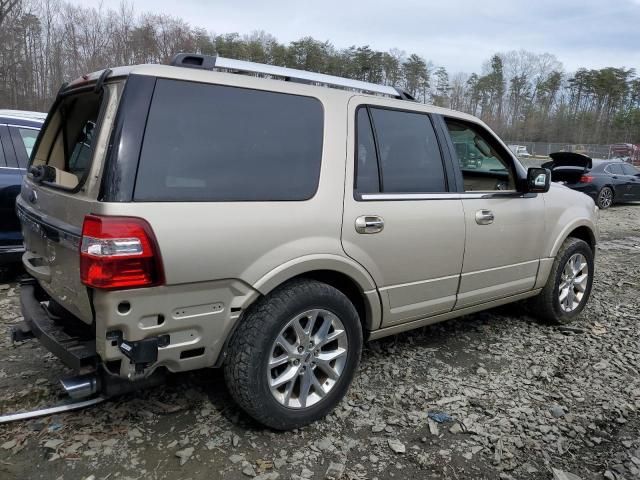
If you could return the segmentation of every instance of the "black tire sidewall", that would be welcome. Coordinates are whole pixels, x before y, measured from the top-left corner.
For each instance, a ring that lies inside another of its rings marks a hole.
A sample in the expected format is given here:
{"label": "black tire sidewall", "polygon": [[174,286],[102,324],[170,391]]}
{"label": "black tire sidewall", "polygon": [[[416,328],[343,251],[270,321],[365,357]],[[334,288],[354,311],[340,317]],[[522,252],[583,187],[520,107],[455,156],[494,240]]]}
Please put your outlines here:
{"label": "black tire sidewall", "polygon": [[[310,291],[306,290],[291,301],[286,303],[270,318],[264,324],[264,334],[259,343],[258,354],[252,367],[254,378],[252,389],[257,398],[261,399],[263,404],[261,408],[264,418],[259,419],[273,428],[282,429],[295,428],[300,425],[310,423],[323,417],[331,411],[347,392],[358,366],[362,347],[362,333],[358,314],[352,303],[339,291],[327,286],[320,288],[314,288]],[[282,405],[273,397],[269,387],[267,366],[273,343],[278,334],[290,320],[304,312],[312,309],[325,309],[336,315],[341,321],[345,329],[348,343],[347,359],[341,376],[326,397],[311,407],[300,409],[289,408]]]}
{"label": "black tire sidewall", "polygon": [[[586,242],[581,240],[576,242],[564,251],[562,255],[558,260],[558,267],[555,274],[552,303],[553,310],[556,318],[559,323],[567,323],[579,316],[590,298],[594,275],[594,258],[592,250]],[[561,307],[559,297],[559,287],[564,269],[568,260],[576,253],[580,253],[584,255],[586,259],[588,267],[588,280],[584,295],[578,307],[570,312],[565,312]]]}

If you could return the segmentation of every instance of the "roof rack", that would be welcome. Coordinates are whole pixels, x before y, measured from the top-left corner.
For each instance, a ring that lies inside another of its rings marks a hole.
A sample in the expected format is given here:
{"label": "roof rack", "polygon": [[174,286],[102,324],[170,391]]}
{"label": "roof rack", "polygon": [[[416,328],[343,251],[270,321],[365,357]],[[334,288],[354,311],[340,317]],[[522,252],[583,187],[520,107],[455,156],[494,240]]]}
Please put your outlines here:
{"label": "roof rack", "polygon": [[286,81],[324,85],[385,95],[405,100],[415,100],[412,96],[403,90],[390,86],[377,84],[330,75],[271,65],[207,55],[184,53],[175,54],[169,65],[184,67],[211,70],[219,68],[235,72],[251,73],[283,78]]}

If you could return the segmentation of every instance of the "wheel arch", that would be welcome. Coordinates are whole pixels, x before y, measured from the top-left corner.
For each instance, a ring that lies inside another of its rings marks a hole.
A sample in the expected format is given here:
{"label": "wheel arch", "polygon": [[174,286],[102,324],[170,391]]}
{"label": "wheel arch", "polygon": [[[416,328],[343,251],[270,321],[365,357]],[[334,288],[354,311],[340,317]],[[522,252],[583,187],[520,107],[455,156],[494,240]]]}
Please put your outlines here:
{"label": "wheel arch", "polygon": [[324,254],[318,254],[298,258],[284,264],[269,272],[252,285],[252,286],[264,296],[276,288],[294,279],[307,278],[327,283],[346,295],[356,308],[360,317],[365,338],[369,332],[378,328],[381,322],[382,314],[380,297],[374,280],[361,265],[350,259],[336,255]]}
{"label": "wheel arch", "polygon": [[366,341],[371,331],[379,329],[382,318],[382,306],[379,293],[373,279],[363,267],[351,260],[335,255],[312,255],[292,260],[269,272],[253,284],[253,288],[259,292],[257,296],[251,298],[251,301],[242,307],[243,312],[235,322],[225,340],[214,366],[219,367],[224,363],[228,346],[239,325],[243,321],[244,313],[251,305],[265,296],[278,287],[295,279],[308,278],[326,283],[340,290],[354,305],[359,314],[363,332],[363,340]]}
{"label": "wheel arch", "polygon": [[595,253],[596,244],[598,239],[596,227],[593,223],[585,219],[573,223],[565,227],[561,233],[557,238],[550,253],[549,257],[555,257],[560,249],[561,246],[567,238],[571,237],[580,239],[585,241]]}

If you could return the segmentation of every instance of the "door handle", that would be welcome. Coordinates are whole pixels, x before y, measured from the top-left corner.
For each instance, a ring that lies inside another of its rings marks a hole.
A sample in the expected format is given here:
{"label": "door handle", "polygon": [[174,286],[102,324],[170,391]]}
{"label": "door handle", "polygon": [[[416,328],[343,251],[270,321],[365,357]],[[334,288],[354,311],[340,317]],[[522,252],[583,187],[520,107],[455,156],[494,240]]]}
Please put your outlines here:
{"label": "door handle", "polygon": [[357,233],[364,234],[372,234],[381,232],[384,228],[384,221],[381,217],[377,216],[372,216],[369,215],[365,216],[360,216],[356,218],[355,225],[355,229]]}
{"label": "door handle", "polygon": [[493,223],[495,216],[491,210],[482,209],[477,211],[475,215],[475,219],[477,224],[482,225],[487,225]]}

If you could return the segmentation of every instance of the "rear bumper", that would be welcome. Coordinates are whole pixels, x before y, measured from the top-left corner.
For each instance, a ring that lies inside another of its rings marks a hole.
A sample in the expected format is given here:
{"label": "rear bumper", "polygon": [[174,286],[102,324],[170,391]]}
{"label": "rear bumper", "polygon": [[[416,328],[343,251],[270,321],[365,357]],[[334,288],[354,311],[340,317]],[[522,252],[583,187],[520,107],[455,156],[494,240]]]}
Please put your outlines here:
{"label": "rear bumper", "polygon": [[22,282],[20,288],[20,299],[22,312],[26,325],[33,335],[41,342],[43,346],[56,356],[69,367],[79,370],[84,367],[97,365],[98,361],[95,346],[95,338],[89,338],[69,333],[68,323],[65,327],[61,318],[51,314],[40,301],[41,295],[40,288],[34,279],[29,279]]}

